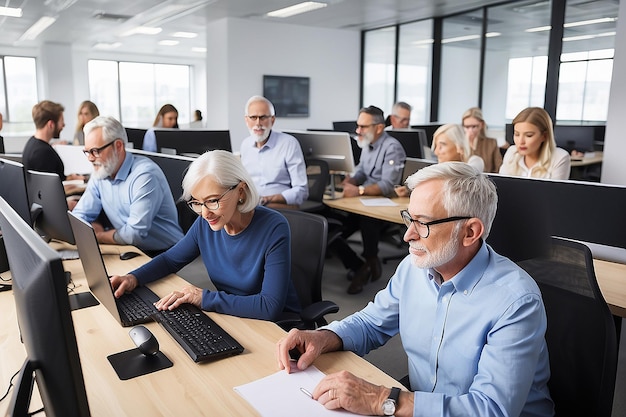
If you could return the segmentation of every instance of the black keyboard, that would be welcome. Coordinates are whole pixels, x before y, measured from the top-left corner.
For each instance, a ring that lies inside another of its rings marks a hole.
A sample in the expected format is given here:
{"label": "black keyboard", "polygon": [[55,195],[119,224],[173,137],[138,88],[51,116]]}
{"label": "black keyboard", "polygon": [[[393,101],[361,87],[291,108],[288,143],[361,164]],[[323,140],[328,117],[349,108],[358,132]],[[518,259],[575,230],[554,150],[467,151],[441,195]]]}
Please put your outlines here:
{"label": "black keyboard", "polygon": [[[152,317],[157,311],[153,304],[145,300],[140,296],[139,291],[134,291],[132,292],[126,293],[116,300],[122,323],[124,327],[134,326],[140,324],[147,323],[153,321]],[[159,298],[155,294],[156,301]],[[145,288],[150,291],[146,286]]]}
{"label": "black keyboard", "polygon": [[173,311],[161,311],[153,315],[154,320],[161,324],[189,355],[196,362],[211,360],[242,353],[244,349],[235,339],[198,308],[190,304],[184,304]]}

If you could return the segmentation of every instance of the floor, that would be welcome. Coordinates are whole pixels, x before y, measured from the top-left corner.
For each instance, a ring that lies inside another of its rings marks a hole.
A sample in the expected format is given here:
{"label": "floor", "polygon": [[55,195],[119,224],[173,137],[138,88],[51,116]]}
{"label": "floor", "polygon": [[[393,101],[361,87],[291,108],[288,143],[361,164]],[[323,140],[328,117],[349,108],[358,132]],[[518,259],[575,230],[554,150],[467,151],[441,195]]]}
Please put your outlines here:
{"label": "floor", "polygon": [[[333,257],[328,257],[325,263],[323,287],[322,291],[324,299],[332,300],[341,307],[338,313],[327,317],[328,321],[340,319],[364,307],[386,283],[397,267],[399,260],[390,261],[383,265],[383,273],[382,278],[375,282],[370,282],[361,294],[355,295],[350,295],[346,292],[349,282],[346,278],[346,272],[340,261]],[[383,347],[366,355],[364,358],[397,380],[408,374],[406,355],[402,347],[400,339],[396,336]],[[626,389],[626,340],[620,347],[615,396],[612,417],[626,417]],[[179,275],[198,286],[212,287],[207,281],[206,271],[201,262],[197,260],[180,271]],[[382,242],[380,246],[380,257],[399,255],[407,252],[387,242]],[[622,335],[626,336],[626,324],[622,323]],[[355,251],[359,246],[359,241],[352,242]]]}

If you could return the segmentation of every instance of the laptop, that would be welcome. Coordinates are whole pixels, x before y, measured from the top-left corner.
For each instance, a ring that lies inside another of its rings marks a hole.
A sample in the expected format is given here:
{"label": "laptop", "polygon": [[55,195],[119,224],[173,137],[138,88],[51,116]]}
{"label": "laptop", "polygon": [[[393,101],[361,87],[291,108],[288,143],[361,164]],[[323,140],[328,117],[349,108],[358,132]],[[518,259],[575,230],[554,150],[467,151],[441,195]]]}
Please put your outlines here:
{"label": "laptop", "polygon": [[77,217],[68,211],[68,216],[74,236],[89,288],[98,301],[103,304],[113,317],[124,327],[128,327],[153,321],[152,317],[157,311],[153,303],[159,300],[158,296],[147,287],[141,286],[119,298],[115,298],[97,240],[94,230],[90,224]]}
{"label": "laptop", "polygon": [[402,184],[404,184],[408,177],[421,169],[436,163],[435,161],[416,158],[407,157],[404,164]]}

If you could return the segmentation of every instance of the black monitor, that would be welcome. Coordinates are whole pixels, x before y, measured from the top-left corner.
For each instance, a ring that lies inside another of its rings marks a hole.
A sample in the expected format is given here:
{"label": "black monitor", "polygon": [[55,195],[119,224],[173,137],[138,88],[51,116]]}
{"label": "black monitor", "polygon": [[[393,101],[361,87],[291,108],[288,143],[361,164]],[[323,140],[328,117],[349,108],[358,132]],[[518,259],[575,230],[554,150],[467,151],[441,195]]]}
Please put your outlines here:
{"label": "black monitor", "polygon": [[514,133],[513,124],[509,123],[508,122],[505,126],[505,141],[511,145],[514,145]]}
{"label": "black monitor", "polygon": [[336,122],[332,122],[334,132],[335,131],[346,132],[351,134],[355,134],[356,133],[357,125],[357,121],[334,121]]}
{"label": "black monitor", "polygon": [[135,128],[131,128],[125,127],[126,135],[127,133],[128,142],[133,144],[133,149],[143,149],[143,142],[145,134],[148,129]]}
{"label": "black monitor", "polygon": [[407,157],[425,159],[426,154],[424,148],[430,149],[428,143],[425,130],[421,129],[397,129],[395,130],[388,130],[387,133],[391,136],[395,138],[400,142],[404,149]]}
{"label": "black monitor", "polygon": [[594,126],[578,125],[554,125],[554,134],[557,146],[571,152],[572,150],[576,150],[580,152],[590,152],[594,150],[594,143],[596,135],[596,129]]}
{"label": "black monitor", "polygon": [[433,122],[431,123],[427,123],[419,125],[411,125],[410,127],[413,129],[421,129],[425,130],[428,143],[428,147],[432,146],[433,136],[436,130],[444,124],[441,123]]}
{"label": "black monitor", "polygon": [[70,308],[62,260],[21,218],[4,200],[0,197],[0,225],[6,245],[8,259],[11,271],[16,313],[21,339],[25,348],[27,357],[22,367],[9,407],[9,413],[14,416],[28,416],[33,384],[36,382],[46,416],[68,417],[75,416],[89,416],[90,412],[83,377],[82,370]]}
{"label": "black monitor", "polygon": [[32,223],[35,229],[44,239],[49,240],[55,239],[72,244],[76,244],[74,238],[67,214],[68,208],[64,189],[61,180],[57,174],[51,173],[28,170],[26,174],[27,185]]}
{"label": "black monitor", "polygon": [[27,192],[25,171],[23,165],[17,162],[5,159],[0,159],[0,197],[4,198],[7,202],[20,216],[26,223],[32,226],[29,201]]}
{"label": "black monitor", "polygon": [[199,155],[207,151],[219,149],[232,152],[230,134],[228,130],[212,131],[214,130],[201,130],[163,129],[159,129],[155,131],[157,148],[158,152],[172,154],[188,154]]}
{"label": "black monitor", "polygon": [[144,156],[149,158],[157,164],[163,172],[167,180],[171,190],[175,202],[182,196],[182,180],[189,166],[194,160],[194,158],[177,155],[170,155],[133,149],[129,151],[134,154]]}
{"label": "black monitor", "polygon": [[293,136],[298,140],[302,149],[305,159],[319,159],[327,162],[331,171],[351,173],[355,171],[354,159],[352,154],[351,139],[348,133],[344,132],[304,131],[283,131]]}

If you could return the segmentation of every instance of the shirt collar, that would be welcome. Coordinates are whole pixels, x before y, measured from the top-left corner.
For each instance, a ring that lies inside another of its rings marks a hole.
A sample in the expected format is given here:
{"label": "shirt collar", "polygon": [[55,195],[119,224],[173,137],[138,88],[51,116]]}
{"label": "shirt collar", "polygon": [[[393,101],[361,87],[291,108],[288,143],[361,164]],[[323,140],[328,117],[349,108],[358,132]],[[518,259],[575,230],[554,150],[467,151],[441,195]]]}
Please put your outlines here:
{"label": "shirt collar", "polygon": [[[269,134],[267,140],[264,145],[260,148],[258,149],[260,150],[267,147],[268,148],[273,148],[276,144],[277,139],[275,134],[274,133],[273,129],[272,129]],[[252,146],[256,148],[257,146],[256,140],[253,140],[253,142]]]}
{"label": "shirt collar", "polygon": [[111,177],[107,177],[108,180],[114,182],[125,181],[130,173],[134,158],[133,153],[127,152],[123,163],[122,164],[115,177],[115,179],[111,179]]}
{"label": "shirt collar", "polygon": [[[476,254],[468,264],[451,279],[444,284],[453,285],[456,291],[457,292],[469,296],[482,277],[489,263],[489,252],[486,244],[483,240],[481,246]],[[440,274],[432,268],[428,270],[428,278],[437,283],[439,281],[435,278],[439,277],[441,281]]]}

